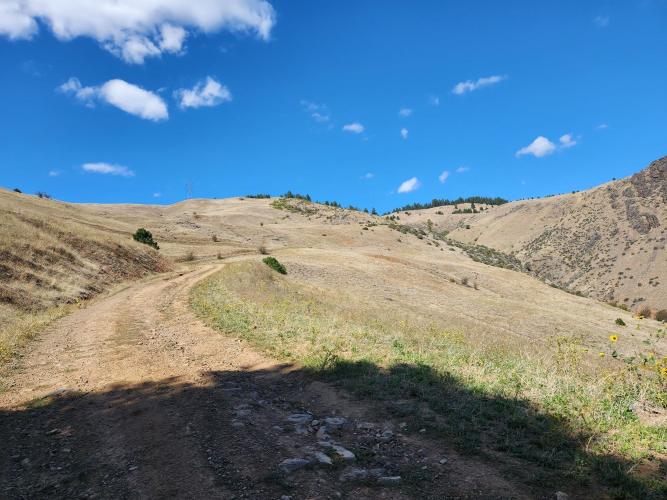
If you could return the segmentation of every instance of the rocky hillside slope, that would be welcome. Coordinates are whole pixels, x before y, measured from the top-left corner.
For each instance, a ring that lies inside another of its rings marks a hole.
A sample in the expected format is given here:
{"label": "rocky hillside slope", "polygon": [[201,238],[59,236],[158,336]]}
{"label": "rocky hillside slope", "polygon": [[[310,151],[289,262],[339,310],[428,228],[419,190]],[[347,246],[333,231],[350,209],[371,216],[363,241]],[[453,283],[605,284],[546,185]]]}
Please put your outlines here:
{"label": "rocky hillside slope", "polygon": [[400,216],[406,224],[423,224],[430,218],[435,227],[450,231],[448,237],[464,242],[487,246],[512,255],[520,260],[530,272],[551,283],[607,302],[614,302],[634,310],[649,308],[655,311],[667,308],[667,255],[665,248],[667,233],[667,156],[653,162],[647,167],[631,177],[608,183],[587,191],[533,200],[517,201],[476,214],[453,215],[449,206]]}

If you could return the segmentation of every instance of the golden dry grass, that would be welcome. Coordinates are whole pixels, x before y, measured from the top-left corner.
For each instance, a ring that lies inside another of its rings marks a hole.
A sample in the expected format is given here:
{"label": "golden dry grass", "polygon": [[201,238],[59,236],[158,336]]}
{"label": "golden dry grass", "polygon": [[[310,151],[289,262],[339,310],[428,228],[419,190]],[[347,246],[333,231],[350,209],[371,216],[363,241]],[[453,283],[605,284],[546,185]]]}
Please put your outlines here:
{"label": "golden dry grass", "polygon": [[[577,337],[560,336],[542,350],[540,356],[530,355],[442,326],[433,312],[387,308],[365,297],[306,284],[289,276],[282,277],[259,262],[232,263],[194,289],[190,298],[194,308],[208,324],[229,335],[238,336],[273,357],[297,363],[321,376],[329,377],[362,396],[381,401],[412,399],[436,414],[435,420],[416,413],[409,416],[414,425],[427,427],[468,451],[496,454],[497,460],[519,459],[528,467],[535,467],[546,477],[558,477],[585,483],[589,475],[616,495],[659,495],[665,492],[661,467],[648,474],[627,474],[626,470],[661,462],[666,454],[667,425],[645,420],[630,408],[649,408],[667,416],[667,377],[659,375],[660,362],[617,362],[611,358],[615,346],[605,346],[606,362],[596,363],[598,352],[590,352]],[[615,480],[605,476],[617,474]]]}
{"label": "golden dry grass", "polygon": [[116,283],[169,269],[170,264],[155,251],[107,228],[79,222],[76,208],[60,202],[0,191],[0,356],[6,359],[47,324],[68,312],[68,306],[93,297]]}

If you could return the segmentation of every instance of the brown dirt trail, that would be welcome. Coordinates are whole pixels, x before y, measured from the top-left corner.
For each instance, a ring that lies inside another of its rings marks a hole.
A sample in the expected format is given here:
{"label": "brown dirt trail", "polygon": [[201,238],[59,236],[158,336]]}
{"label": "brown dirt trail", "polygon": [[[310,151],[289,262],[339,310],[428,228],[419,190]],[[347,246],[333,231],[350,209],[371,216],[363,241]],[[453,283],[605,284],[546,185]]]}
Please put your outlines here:
{"label": "brown dirt trail", "polygon": [[[188,291],[194,284],[225,265],[209,263],[135,284],[54,323],[6,373],[5,390],[0,398],[0,498],[445,498],[524,498],[540,496],[504,479],[501,473],[480,459],[458,456],[456,452],[426,437],[402,435],[400,424],[325,384],[313,380],[296,368],[277,364],[250,350],[241,342],[212,331],[195,318],[188,305]],[[325,439],[351,450],[357,457],[352,461],[328,450],[333,464],[312,462]],[[344,417],[344,424],[326,427],[313,423],[303,425],[293,422],[295,414],[322,421],[329,417]],[[292,458],[309,459],[308,465],[292,472],[281,471],[279,463]],[[358,470],[368,471],[365,479],[355,479]],[[401,476],[400,483],[385,478]]]}

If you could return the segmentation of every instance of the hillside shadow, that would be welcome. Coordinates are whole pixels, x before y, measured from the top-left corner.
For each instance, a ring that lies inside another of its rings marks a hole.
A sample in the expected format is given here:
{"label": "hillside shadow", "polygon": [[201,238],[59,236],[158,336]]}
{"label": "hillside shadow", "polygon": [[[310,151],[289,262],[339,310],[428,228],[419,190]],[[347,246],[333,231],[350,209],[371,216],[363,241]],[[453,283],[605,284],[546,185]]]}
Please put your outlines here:
{"label": "hillside shadow", "polygon": [[[414,435],[474,456],[488,464],[518,490],[536,498],[552,497],[556,490],[568,491],[571,497],[664,498],[667,488],[656,481],[650,490],[628,462],[613,456],[591,454],[585,447],[590,436],[574,435],[562,421],[536,411],[526,400],[488,396],[466,388],[450,375],[439,375],[426,366],[401,364],[385,370],[367,362],[339,363],[327,370],[302,369],[251,371],[206,372],[198,383],[169,379],[135,385],[114,385],[101,392],[81,394],[64,390],[29,403],[17,410],[0,410],[0,498],[281,498],[282,494],[300,498],[333,498],[337,497],[378,498],[377,489],[339,483],[339,471],[311,470],[294,479],[275,474],[277,463],[290,456],[285,450],[294,442],[297,450],[303,440],[316,440],[314,435],[294,436],[281,430],[285,415],[305,410],[315,413],[331,411],[303,391],[313,380],[326,380],[346,389],[348,405],[372,403],[374,419],[394,421],[403,435]],[[475,491],[464,489],[471,485],[444,473],[425,472],[414,481],[410,471],[398,470],[405,480],[385,498],[503,498],[510,496],[478,484]],[[371,467],[374,462],[370,446],[367,455],[359,453],[358,467]],[[667,463],[661,461],[655,470],[667,471]]]}

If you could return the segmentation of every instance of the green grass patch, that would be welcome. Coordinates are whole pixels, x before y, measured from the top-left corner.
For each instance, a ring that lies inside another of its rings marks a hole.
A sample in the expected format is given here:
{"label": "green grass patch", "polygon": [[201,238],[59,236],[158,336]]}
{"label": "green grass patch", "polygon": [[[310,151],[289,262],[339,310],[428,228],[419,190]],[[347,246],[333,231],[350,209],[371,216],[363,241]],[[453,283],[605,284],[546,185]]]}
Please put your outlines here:
{"label": "green grass patch", "polygon": [[[667,452],[667,428],[643,426],[632,409],[638,402],[667,412],[667,386],[652,372],[645,372],[620,362],[592,370],[590,356],[576,340],[560,339],[553,355],[538,359],[498,347],[472,345],[461,332],[449,331],[408,312],[390,309],[338,293],[294,284],[258,263],[234,263],[197,285],[191,293],[191,307],[211,326],[230,336],[240,337],[259,350],[275,358],[298,363],[306,373],[337,383],[358,396],[373,400],[391,416],[404,420],[412,431],[426,428],[430,434],[455,445],[462,451],[490,457],[509,473],[540,487],[562,489],[562,484],[575,484],[583,488],[602,488],[611,496],[630,498],[660,498],[667,493],[667,486],[659,480],[664,471],[664,457]],[[662,463],[650,473],[644,465]]]}

